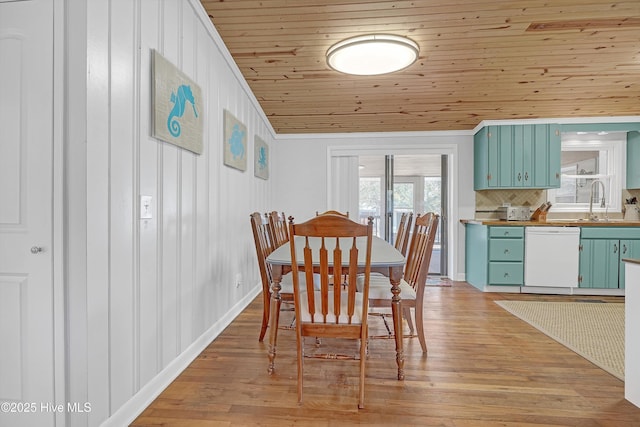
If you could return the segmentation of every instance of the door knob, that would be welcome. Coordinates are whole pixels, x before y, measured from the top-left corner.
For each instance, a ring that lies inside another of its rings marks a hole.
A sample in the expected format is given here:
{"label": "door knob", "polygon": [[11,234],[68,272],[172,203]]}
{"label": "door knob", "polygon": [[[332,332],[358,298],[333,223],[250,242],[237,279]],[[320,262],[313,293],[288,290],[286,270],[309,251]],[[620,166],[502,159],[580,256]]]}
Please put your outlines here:
{"label": "door knob", "polygon": [[32,248],[31,246],[30,252],[33,254],[37,254],[44,251],[44,249],[42,247],[34,246]]}

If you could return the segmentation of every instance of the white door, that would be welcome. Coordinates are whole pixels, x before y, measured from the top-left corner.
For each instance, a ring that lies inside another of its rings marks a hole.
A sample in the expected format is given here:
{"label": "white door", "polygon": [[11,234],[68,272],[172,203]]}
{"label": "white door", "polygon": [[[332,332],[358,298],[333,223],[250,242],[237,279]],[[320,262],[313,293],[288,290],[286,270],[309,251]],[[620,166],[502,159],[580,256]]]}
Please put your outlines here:
{"label": "white door", "polygon": [[0,1],[0,426],[54,426],[55,408],[46,406],[54,403],[54,347],[52,257],[52,204],[53,40],[53,0],[29,0],[8,2]]}

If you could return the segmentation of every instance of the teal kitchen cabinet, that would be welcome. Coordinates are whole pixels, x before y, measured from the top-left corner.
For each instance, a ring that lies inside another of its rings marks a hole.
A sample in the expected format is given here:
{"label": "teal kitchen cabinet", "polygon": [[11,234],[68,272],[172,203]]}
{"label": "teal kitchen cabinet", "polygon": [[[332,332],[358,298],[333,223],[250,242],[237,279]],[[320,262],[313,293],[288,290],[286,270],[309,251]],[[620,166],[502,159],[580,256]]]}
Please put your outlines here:
{"label": "teal kitchen cabinet", "polygon": [[632,131],[627,133],[627,152],[626,175],[626,188],[631,189],[640,189],[640,131]]}
{"label": "teal kitchen cabinet", "polygon": [[554,188],[560,186],[561,139],[559,126],[550,124],[537,124],[535,125],[494,125],[485,127],[479,130],[474,137],[474,190],[516,188]]}
{"label": "teal kitchen cabinet", "polygon": [[624,289],[625,287],[625,268],[624,264],[623,259],[632,258],[640,258],[640,239],[626,239],[624,240],[620,240],[620,246],[619,269],[619,288]]}
{"label": "teal kitchen cabinet", "polygon": [[534,126],[534,160],[533,183],[532,188],[560,188],[561,184],[561,134],[560,125],[556,124],[538,124]]}
{"label": "teal kitchen cabinet", "polygon": [[489,126],[483,128],[476,133],[474,137],[474,190],[493,188],[501,188],[510,185],[512,172],[511,153],[511,143],[501,144],[502,139],[500,135],[504,130],[507,135],[506,130],[512,128],[509,126]]}
{"label": "teal kitchen cabinet", "polygon": [[466,255],[465,259],[466,281],[479,289],[483,289],[485,285],[510,286],[522,286],[524,279],[524,226],[488,226],[471,223],[466,225],[465,244]]}
{"label": "teal kitchen cabinet", "polygon": [[579,288],[623,289],[625,287],[623,258],[640,258],[640,228],[636,227],[581,227],[579,282]]}
{"label": "teal kitchen cabinet", "polygon": [[513,170],[514,167],[513,162],[512,126],[487,126],[478,131],[474,137],[474,190],[489,189],[510,188],[512,184]]}

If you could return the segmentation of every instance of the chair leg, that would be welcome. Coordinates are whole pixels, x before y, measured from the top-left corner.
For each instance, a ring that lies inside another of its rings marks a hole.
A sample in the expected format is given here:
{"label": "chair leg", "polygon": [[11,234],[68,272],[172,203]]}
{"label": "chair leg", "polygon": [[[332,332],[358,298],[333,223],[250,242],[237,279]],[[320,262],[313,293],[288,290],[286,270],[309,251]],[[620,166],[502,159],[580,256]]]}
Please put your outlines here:
{"label": "chair leg", "polygon": [[302,343],[303,337],[298,333],[297,340],[297,364],[298,378],[297,382],[298,392],[298,403],[302,403],[303,397],[303,360],[304,356],[303,351],[303,341]]}
{"label": "chair leg", "polygon": [[266,333],[267,328],[269,323],[270,311],[270,295],[265,295],[263,292],[263,316],[261,329],[259,337],[259,342],[262,342]]}
{"label": "chair leg", "polygon": [[366,365],[367,353],[367,343],[368,331],[366,326],[363,326],[364,332],[361,336],[360,343],[360,375],[359,396],[359,400],[358,409],[364,409],[365,381],[365,369]]}
{"label": "chair leg", "polygon": [[422,305],[418,304],[415,308],[415,318],[417,330],[418,339],[422,348],[423,353],[427,354],[427,348],[425,335],[424,331],[423,310]]}
{"label": "chair leg", "polygon": [[269,363],[268,372],[271,376],[275,371],[275,362],[277,343],[277,335],[279,327],[279,318],[281,306],[281,299],[277,299],[272,295],[273,301],[270,302],[270,321],[272,324],[270,330],[270,338],[268,354]]}
{"label": "chair leg", "polygon": [[402,312],[403,310],[403,315],[407,321],[410,331],[410,332],[413,336],[414,333],[414,326],[411,314],[411,310],[409,306],[404,306]]}

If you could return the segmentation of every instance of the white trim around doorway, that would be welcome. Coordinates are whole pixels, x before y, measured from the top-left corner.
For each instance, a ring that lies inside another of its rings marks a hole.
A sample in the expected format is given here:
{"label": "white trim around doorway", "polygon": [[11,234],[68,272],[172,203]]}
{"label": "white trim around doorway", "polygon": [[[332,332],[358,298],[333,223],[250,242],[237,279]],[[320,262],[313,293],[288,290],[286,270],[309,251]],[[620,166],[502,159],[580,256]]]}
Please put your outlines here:
{"label": "white trim around doorway", "polygon": [[332,157],[343,157],[369,155],[447,155],[448,178],[446,191],[448,195],[446,208],[448,213],[447,232],[449,239],[447,247],[447,275],[455,280],[458,269],[458,258],[457,253],[454,249],[458,240],[458,229],[457,225],[459,221],[458,208],[458,187],[459,165],[458,144],[442,144],[407,144],[391,146],[369,145],[327,146],[327,206],[329,206],[334,197],[331,181],[334,171],[332,171]]}

